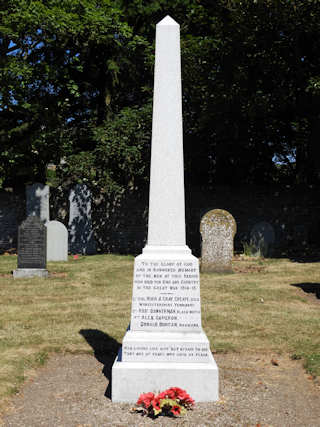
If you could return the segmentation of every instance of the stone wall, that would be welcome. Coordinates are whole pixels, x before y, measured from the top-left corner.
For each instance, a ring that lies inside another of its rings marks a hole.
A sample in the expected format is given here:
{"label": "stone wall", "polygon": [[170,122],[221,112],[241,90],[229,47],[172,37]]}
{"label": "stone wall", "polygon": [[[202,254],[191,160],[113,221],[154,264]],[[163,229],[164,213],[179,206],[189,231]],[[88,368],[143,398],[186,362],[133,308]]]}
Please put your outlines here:
{"label": "stone wall", "polygon": [[7,251],[14,250],[17,246],[17,233],[19,224],[24,220],[25,216],[25,209],[26,203],[24,194],[14,194],[9,191],[0,191],[0,253]]}
{"label": "stone wall", "polygon": [[243,242],[249,242],[251,229],[258,222],[266,221],[273,226],[275,233],[275,255],[280,256],[296,251],[301,254],[311,247],[320,248],[320,199],[317,191],[294,190],[286,189],[281,191],[258,187],[242,188],[233,189],[221,187],[211,191],[193,188],[188,193],[186,203],[187,225],[189,244],[197,255],[200,256],[200,242],[199,223],[204,213],[211,209],[223,209],[231,213],[237,222],[237,233],[235,237],[235,252],[243,252]]}
{"label": "stone wall", "polygon": [[[320,248],[320,199],[317,191],[300,191],[287,189],[281,191],[264,188],[239,188],[233,189],[220,187],[214,190],[210,190],[198,188],[186,188],[186,215],[187,243],[195,255],[200,256],[201,238],[199,230],[201,217],[210,209],[224,209],[231,213],[237,222],[237,233],[235,237],[235,252],[243,252],[242,242],[249,242],[251,229],[258,222],[265,221],[271,224],[275,231],[275,255],[279,256],[294,253],[301,254],[310,250],[315,251]],[[146,241],[147,233],[147,216],[148,196],[147,192],[143,194],[125,194],[115,200],[110,200],[102,194],[93,197],[92,210],[92,218],[98,252],[106,252],[139,254]],[[16,248],[18,226],[25,217],[25,195],[1,191],[0,196],[0,251]],[[50,193],[50,218],[61,221],[68,226],[68,194],[51,188]]]}

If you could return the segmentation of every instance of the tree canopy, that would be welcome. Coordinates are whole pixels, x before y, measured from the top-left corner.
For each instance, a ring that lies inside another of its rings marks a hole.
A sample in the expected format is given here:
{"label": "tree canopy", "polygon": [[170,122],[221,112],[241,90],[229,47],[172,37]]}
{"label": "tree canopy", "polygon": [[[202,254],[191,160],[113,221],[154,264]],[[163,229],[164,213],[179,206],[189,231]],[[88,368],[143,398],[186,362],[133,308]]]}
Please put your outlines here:
{"label": "tree canopy", "polygon": [[2,0],[0,7],[0,142],[0,186],[15,186],[34,181],[44,181],[48,163],[57,163],[58,182],[71,183],[83,181],[106,191],[118,191],[124,188],[138,188],[147,183],[150,151],[155,24],[169,13],[181,26],[184,130],[186,179],[189,183],[202,185],[235,184],[315,185],[320,182],[320,146],[318,141],[320,92],[320,1],[254,0],[250,1],[168,0]]}

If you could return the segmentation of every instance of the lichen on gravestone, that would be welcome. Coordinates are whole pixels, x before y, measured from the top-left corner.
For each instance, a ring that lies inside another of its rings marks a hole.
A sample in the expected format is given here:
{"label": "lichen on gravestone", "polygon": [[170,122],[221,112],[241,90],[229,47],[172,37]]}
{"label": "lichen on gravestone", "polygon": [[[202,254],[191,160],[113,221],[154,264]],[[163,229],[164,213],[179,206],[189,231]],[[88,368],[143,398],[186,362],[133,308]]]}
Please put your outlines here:
{"label": "lichen on gravestone", "polygon": [[200,225],[200,232],[202,237],[201,270],[203,272],[232,272],[232,261],[234,246],[234,237],[236,233],[236,221],[230,213],[221,209],[215,209],[208,212],[202,217]]}

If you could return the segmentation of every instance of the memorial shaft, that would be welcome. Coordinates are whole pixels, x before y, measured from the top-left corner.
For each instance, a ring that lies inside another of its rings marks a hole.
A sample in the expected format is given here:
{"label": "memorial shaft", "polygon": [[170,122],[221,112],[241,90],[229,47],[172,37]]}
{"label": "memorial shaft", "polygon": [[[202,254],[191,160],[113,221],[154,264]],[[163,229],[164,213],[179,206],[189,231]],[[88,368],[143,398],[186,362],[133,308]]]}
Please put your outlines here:
{"label": "memorial shaft", "polygon": [[148,245],[155,246],[176,246],[185,245],[185,215],[184,192],[183,143],[182,116],[181,75],[180,46],[180,26],[168,16],[156,25],[156,49],[154,87],[152,138],[151,169],[149,207]]}
{"label": "memorial shaft", "polygon": [[112,369],[112,400],[120,402],[135,402],[140,392],[165,390],[173,385],[187,390],[196,401],[213,401],[218,399],[218,369],[210,350],[210,344],[201,324],[201,314],[199,260],[194,257],[186,244],[185,232],[184,179],[183,154],[181,83],[180,46],[180,36],[179,25],[167,15],[156,27],[156,48],[152,140],[148,235],[148,241],[141,254],[135,257],[131,314],[131,322],[122,342],[122,347]]}

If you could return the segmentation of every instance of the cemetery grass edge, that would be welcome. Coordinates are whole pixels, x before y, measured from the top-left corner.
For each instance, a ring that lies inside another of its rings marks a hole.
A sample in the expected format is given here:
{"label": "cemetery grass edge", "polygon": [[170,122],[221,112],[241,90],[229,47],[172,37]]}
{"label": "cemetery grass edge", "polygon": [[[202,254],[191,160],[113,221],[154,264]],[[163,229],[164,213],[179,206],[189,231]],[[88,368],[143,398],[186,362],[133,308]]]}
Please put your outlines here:
{"label": "cemetery grass edge", "polygon": [[[69,257],[69,262],[48,262],[49,278],[13,279],[10,272],[16,268],[17,256],[0,256],[0,402],[18,391],[24,381],[33,376],[36,368],[44,364],[51,353],[91,353],[99,351],[115,354],[130,320],[133,267],[133,256],[100,255],[77,258]],[[320,318],[319,314],[320,302],[313,293],[305,293],[301,287],[306,284],[319,286],[320,263],[298,263],[285,259],[253,259],[244,257],[233,262],[234,274],[201,274],[201,294],[203,327],[210,341],[212,352],[255,352],[281,354],[285,353],[296,359],[300,359],[309,374],[320,377]]]}

